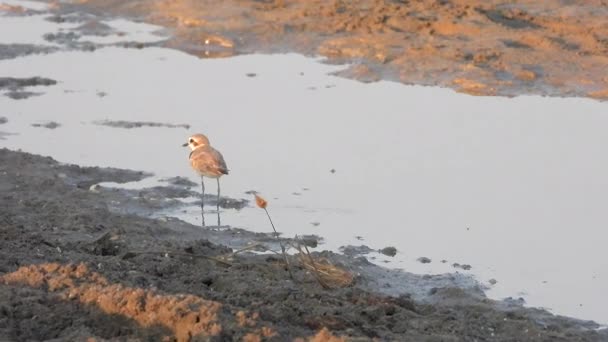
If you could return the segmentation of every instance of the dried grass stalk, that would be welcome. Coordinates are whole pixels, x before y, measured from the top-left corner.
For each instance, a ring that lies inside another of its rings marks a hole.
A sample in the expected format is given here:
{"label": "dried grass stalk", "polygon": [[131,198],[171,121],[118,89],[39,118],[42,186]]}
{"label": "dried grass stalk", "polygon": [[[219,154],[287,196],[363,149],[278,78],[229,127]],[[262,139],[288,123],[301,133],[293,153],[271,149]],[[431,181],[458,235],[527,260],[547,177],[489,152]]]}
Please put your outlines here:
{"label": "dried grass stalk", "polygon": [[267,201],[262,197],[255,194],[255,198],[257,206],[264,210],[268,218],[274,232],[275,233],[275,237],[279,243],[285,263],[291,279],[293,280],[295,279],[291,269],[291,266],[284,246],[279,237],[279,235],[274,225],[269,213],[267,209]]}
{"label": "dried grass stalk", "polygon": [[298,251],[300,264],[314,275],[317,280],[322,287],[328,289],[350,287],[354,281],[354,275],[350,272],[340,267],[333,264],[326,258],[314,258],[310,253],[306,246],[298,242],[296,246],[294,246]]}

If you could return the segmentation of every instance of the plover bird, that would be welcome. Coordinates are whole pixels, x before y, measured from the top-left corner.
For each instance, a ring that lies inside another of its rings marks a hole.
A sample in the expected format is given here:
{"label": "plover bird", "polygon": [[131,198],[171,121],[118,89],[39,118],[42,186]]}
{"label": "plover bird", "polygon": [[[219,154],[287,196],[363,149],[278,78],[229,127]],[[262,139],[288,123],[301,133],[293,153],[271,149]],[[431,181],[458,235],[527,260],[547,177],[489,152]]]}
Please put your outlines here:
{"label": "plover bird", "polygon": [[215,178],[217,181],[217,204],[218,226],[220,226],[220,213],[219,209],[220,195],[220,185],[219,178],[224,175],[228,175],[228,170],[222,154],[211,146],[207,137],[202,134],[196,134],[191,136],[183,146],[189,146],[191,150],[189,157],[190,163],[192,167],[201,177],[202,192],[201,197],[202,225],[205,226],[204,211],[204,194],[205,192],[204,177],[211,178]]}

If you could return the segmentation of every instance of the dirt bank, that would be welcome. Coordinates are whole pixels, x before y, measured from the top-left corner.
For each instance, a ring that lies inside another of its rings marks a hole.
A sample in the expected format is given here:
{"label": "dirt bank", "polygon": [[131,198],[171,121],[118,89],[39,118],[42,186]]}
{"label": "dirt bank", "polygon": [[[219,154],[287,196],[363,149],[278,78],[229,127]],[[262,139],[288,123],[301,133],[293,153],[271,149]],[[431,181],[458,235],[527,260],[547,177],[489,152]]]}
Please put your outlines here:
{"label": "dirt bank", "polygon": [[93,185],[102,181],[127,182],[146,177],[142,172],[61,165],[49,158],[1,149],[0,155],[0,339],[4,341],[111,339],[164,340],[207,340],[280,341],[311,338],[315,341],[364,340],[435,340],[440,341],[499,340],[604,341],[608,339],[608,331],[596,331],[596,324],[553,316],[538,309],[525,309],[516,304],[499,303],[486,299],[479,290],[450,287],[435,287],[427,291],[425,302],[407,296],[389,297],[366,290],[376,281],[374,273],[380,278],[379,267],[371,266],[362,259],[323,253],[326,257],[357,275],[355,284],[344,289],[324,290],[304,268],[294,266],[295,281],[291,280],[276,254],[258,255],[238,254],[226,260],[232,249],[208,241],[228,239],[236,243],[267,241],[269,236],[235,230],[217,231],[205,230],[177,220],[153,220],[111,210],[122,197],[124,192],[102,191]]}
{"label": "dirt bank", "polygon": [[281,0],[269,1],[129,0],[83,0],[71,5],[63,4],[55,10],[64,14],[85,7],[100,14],[130,15],[174,29],[175,37],[166,44],[202,57],[221,57],[254,52],[281,52],[294,51],[310,55],[321,55],[336,63],[354,63],[351,68],[339,74],[365,81],[394,80],[409,84],[438,85],[477,95],[502,95],[537,94],[557,96],[586,96],[601,99],[608,99],[608,78],[605,73],[608,63],[608,8],[602,0],[568,1],[539,1],[523,0],[513,1],[451,0],[383,1],[379,0],[335,1]]}

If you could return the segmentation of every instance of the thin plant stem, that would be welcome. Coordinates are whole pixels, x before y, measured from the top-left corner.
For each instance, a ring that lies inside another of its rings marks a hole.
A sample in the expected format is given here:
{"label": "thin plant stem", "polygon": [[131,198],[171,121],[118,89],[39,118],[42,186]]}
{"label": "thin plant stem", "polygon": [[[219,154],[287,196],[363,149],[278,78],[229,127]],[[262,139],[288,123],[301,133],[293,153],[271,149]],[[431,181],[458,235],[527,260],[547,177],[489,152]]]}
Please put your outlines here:
{"label": "thin plant stem", "polygon": [[284,245],[282,243],[279,238],[279,235],[275,227],[267,209],[263,208],[265,211],[275,234],[275,237],[279,243],[279,244],[281,248],[285,263],[286,263],[290,277],[293,281],[294,277],[291,270],[290,264],[287,257]]}

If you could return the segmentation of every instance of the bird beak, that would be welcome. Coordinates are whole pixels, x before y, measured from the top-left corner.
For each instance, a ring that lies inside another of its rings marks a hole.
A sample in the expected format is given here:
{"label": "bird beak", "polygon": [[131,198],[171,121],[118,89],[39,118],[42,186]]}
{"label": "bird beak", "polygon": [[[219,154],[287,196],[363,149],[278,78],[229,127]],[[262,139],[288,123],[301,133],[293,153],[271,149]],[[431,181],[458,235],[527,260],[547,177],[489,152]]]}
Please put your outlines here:
{"label": "bird beak", "polygon": [[185,143],[181,145],[184,147],[188,146],[188,143]]}

